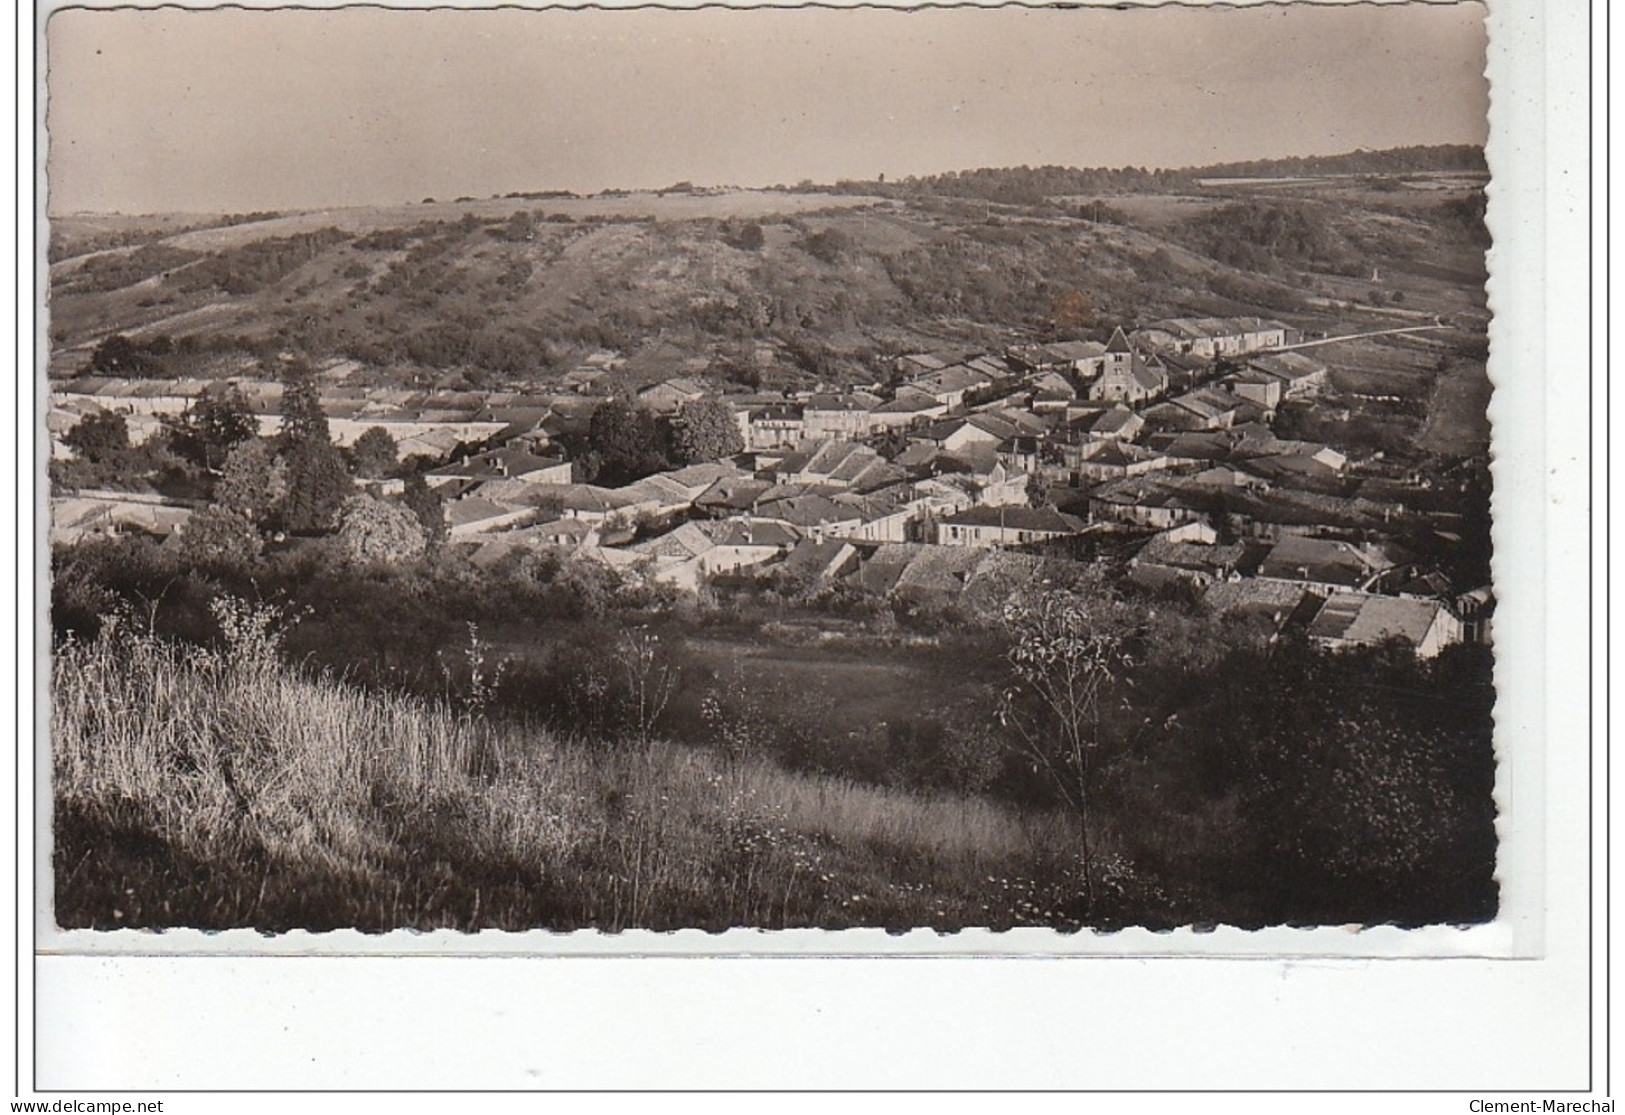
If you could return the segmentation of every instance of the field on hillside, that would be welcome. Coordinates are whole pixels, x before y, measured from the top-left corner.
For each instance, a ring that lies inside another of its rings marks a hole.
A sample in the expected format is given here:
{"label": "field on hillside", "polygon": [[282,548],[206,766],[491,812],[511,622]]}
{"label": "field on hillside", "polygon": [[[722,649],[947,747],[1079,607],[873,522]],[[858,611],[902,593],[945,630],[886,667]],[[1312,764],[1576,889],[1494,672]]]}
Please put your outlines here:
{"label": "field on hillside", "polygon": [[853,209],[885,204],[884,199],[846,195],[755,190],[733,190],[714,193],[660,193],[643,191],[591,197],[501,198],[458,201],[447,200],[387,206],[353,207],[300,211],[248,223],[170,233],[172,229],[218,221],[213,215],[181,214],[124,217],[92,214],[65,214],[51,218],[70,244],[108,233],[131,235],[150,233],[177,248],[198,251],[220,251],[270,237],[283,237],[331,227],[358,234],[437,221],[456,222],[469,215],[480,220],[506,220],[516,212],[534,212],[539,216],[562,215],[578,221],[595,218],[670,221],[744,219],[753,220],[833,209]]}
{"label": "field on hillside", "polygon": [[1488,410],[1493,390],[1484,365],[1478,362],[1463,361],[1452,365],[1437,381],[1427,409],[1427,421],[1418,438],[1418,447],[1443,456],[1468,457],[1488,457],[1491,431]]}
{"label": "field on hillside", "polygon": [[[961,197],[748,191],[455,201],[233,218],[230,224],[193,228],[205,218],[60,217],[50,310],[56,372],[70,374],[112,333],[203,337],[211,346],[269,347],[358,360],[382,381],[443,382],[447,387],[545,383],[593,348],[619,348],[656,379],[688,356],[740,367],[748,348],[762,341],[780,345],[783,368],[812,382],[871,381],[886,354],[938,347],[995,348],[1014,341],[1106,336],[1112,328],[1172,316],[1263,314],[1310,327],[1419,322],[1444,314],[1474,329],[1484,320],[1483,245],[1471,226],[1470,196],[1452,187],[1426,191],[1362,180],[1293,183],[1286,194],[1239,185],[1181,193],[1146,193],[1054,199],[1040,205],[996,204]],[[73,256],[72,245],[94,245],[111,237],[135,237],[122,247]]]}

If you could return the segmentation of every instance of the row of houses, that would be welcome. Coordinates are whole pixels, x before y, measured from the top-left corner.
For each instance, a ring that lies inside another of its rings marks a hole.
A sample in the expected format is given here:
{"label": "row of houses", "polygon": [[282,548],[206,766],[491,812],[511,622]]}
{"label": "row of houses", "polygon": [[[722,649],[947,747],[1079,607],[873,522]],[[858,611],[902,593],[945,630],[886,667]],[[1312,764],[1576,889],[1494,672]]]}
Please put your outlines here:
{"label": "row of houses", "polygon": [[958,412],[977,409],[979,397],[993,395],[992,404],[1017,404],[1037,414],[1076,413],[1112,404],[1141,409],[1145,419],[1161,429],[1187,430],[1217,429],[1271,418],[1283,401],[1315,396],[1329,384],[1329,368],[1297,352],[1247,356],[1239,368],[1215,382],[1168,398],[1173,381],[1167,357],[1134,343],[1118,328],[1107,343],[1075,342],[1013,350],[1001,372],[992,356],[946,365],[937,357],[921,365],[924,354],[903,358],[900,365],[912,369],[888,399],[867,391],[814,395],[793,401],[780,397],[737,397],[731,400],[747,447],[758,450],[790,446],[808,438],[835,436],[860,439],[911,428]]}
{"label": "row of houses", "polygon": [[[1411,513],[1392,501],[1360,495],[1346,456],[1330,446],[1277,437],[1270,426],[1281,403],[1325,390],[1329,369],[1297,352],[1271,352],[1296,338],[1285,325],[1255,319],[1171,319],[1107,341],[1012,347],[1000,356],[915,354],[899,359],[893,388],[779,395],[719,395],[691,375],[670,376],[637,392],[638,405],[667,412],[700,399],[718,397],[731,408],[747,449],[740,457],[662,472],[616,489],[580,483],[553,437],[588,414],[595,400],[515,393],[430,394],[335,387],[322,398],[340,444],[379,424],[443,463],[424,475],[446,498],[449,535],[481,564],[531,549],[556,548],[690,590],[712,577],[779,568],[820,576],[886,579],[877,570],[917,567],[916,585],[933,569],[963,587],[967,571],[997,555],[1020,567],[1046,547],[1091,533],[1144,538],[1126,572],[1148,587],[1186,586],[1217,610],[1303,620],[1314,638],[1354,644],[1387,630],[1426,653],[1479,631],[1488,600],[1476,602],[1382,539],[1385,529]],[[577,369],[583,375],[618,371],[618,356],[602,352]]]}
{"label": "row of houses", "polygon": [[1133,340],[1148,349],[1211,359],[1244,355],[1295,343],[1301,339],[1299,332],[1278,321],[1253,317],[1231,318],[1172,318],[1154,322],[1136,331]]}

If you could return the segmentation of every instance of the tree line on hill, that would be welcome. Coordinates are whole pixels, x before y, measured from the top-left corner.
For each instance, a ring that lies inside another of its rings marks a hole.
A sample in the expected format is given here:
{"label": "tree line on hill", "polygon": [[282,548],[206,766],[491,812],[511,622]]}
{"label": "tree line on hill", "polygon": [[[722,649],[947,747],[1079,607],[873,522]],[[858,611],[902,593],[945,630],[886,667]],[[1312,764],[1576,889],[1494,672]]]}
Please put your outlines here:
{"label": "tree line on hill", "polygon": [[1475,145],[1433,145],[1216,164],[1200,167],[1147,169],[1143,167],[1089,168],[1054,166],[973,169],[887,180],[884,175],[873,181],[842,180],[832,185],[800,184],[796,192],[830,192],[903,198],[913,196],[959,197],[1001,204],[1035,206],[1061,196],[1105,194],[1185,192],[1200,189],[1200,179],[1321,175],[1382,175],[1451,171],[1488,173],[1482,146]]}
{"label": "tree line on hill", "polygon": [[1251,177],[1285,177],[1327,175],[1386,175],[1433,172],[1489,173],[1483,146],[1468,144],[1410,146],[1379,150],[1362,150],[1333,155],[1296,156],[1210,165],[1185,171],[1192,178]]}

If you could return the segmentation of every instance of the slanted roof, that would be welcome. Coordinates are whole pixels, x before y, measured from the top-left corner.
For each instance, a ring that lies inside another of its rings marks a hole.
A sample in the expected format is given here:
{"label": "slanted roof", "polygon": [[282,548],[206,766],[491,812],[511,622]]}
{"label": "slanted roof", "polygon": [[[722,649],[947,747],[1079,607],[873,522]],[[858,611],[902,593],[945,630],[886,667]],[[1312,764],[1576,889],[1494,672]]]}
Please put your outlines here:
{"label": "slanted roof", "polygon": [[966,420],[968,424],[991,435],[1000,441],[1008,440],[1020,433],[1020,428],[1016,424],[1001,417],[989,414],[976,414],[971,416]]}
{"label": "slanted roof", "polygon": [[[1091,341],[1072,340],[1051,343],[1042,347],[1048,354],[1059,360],[1072,362],[1095,359],[1105,354],[1108,350],[1107,346]],[[1120,327],[1114,334],[1114,338],[1122,333]]]}
{"label": "slanted roof", "polygon": [[1144,419],[1128,408],[1119,403],[1096,416],[1087,426],[1088,432],[1103,436],[1107,436],[1119,433],[1128,428],[1144,424]]}
{"label": "slanted roof", "polygon": [[893,459],[893,464],[906,469],[917,469],[930,467],[943,452],[935,442],[923,441],[912,443]]}
{"label": "slanted roof", "polygon": [[968,582],[980,556],[974,549],[954,546],[924,545],[916,552],[898,578],[895,591],[938,592],[959,593]]}
{"label": "slanted roof", "polygon": [[1435,622],[1442,606],[1438,601],[1355,593],[1337,593],[1328,598],[1310,625],[1308,634],[1313,638],[1364,645],[1375,645],[1398,637],[1414,647],[1420,645]]}
{"label": "slanted roof", "polygon": [[719,481],[732,477],[742,477],[748,475],[732,463],[725,461],[711,461],[689,465],[682,468],[659,474],[680,485],[691,490],[702,491]]}
{"label": "slanted roof", "polygon": [[477,454],[461,461],[431,470],[429,474],[440,476],[459,476],[478,479],[520,477],[530,473],[556,468],[568,463],[563,457],[543,457],[520,450],[500,449]]}
{"label": "slanted roof", "polygon": [[958,433],[972,423],[965,417],[951,417],[937,422],[910,436],[923,440],[927,440],[940,443]]}
{"label": "slanted roof", "polygon": [[470,497],[451,502],[445,506],[445,514],[448,525],[453,527],[466,525],[512,514],[526,509],[498,503],[477,497]]}
{"label": "slanted roof", "polygon": [[814,480],[826,477],[831,484],[853,487],[881,486],[901,478],[901,473],[886,462],[874,449],[860,443],[837,439],[824,439],[788,454],[775,471],[782,476],[801,476]]}
{"label": "slanted roof", "polygon": [[530,486],[527,502],[533,502],[556,497],[564,509],[575,511],[589,511],[607,513],[628,505],[629,501],[618,491],[588,484],[563,484],[537,483]]}
{"label": "slanted roof", "polygon": [[941,472],[959,472],[981,477],[987,477],[1001,469],[1002,465],[998,455],[998,445],[994,443],[972,443],[953,451],[940,451],[932,462],[933,467]]}
{"label": "slanted roof", "polygon": [[1397,595],[1428,598],[1447,599],[1455,596],[1454,587],[1449,577],[1437,569],[1417,573],[1392,587],[1392,592]]}
{"label": "slanted roof", "polygon": [[1104,351],[1113,354],[1127,353],[1132,351],[1128,339],[1120,325],[1114,327],[1114,329],[1109,340],[1106,345]]}
{"label": "slanted roof", "polygon": [[1136,358],[1133,362],[1131,373],[1132,377],[1141,388],[1148,391],[1159,392],[1167,388],[1168,378],[1166,372],[1157,367],[1151,366]]}
{"label": "slanted roof", "polygon": [[809,538],[798,543],[785,558],[784,563],[786,568],[792,571],[818,577],[838,576],[848,568],[856,558],[857,550],[849,543],[841,540],[815,541]]}
{"label": "slanted roof", "polygon": [[944,405],[933,396],[909,387],[904,387],[898,391],[896,398],[875,408],[874,414],[921,414],[933,411],[940,411]]}
{"label": "slanted roof", "polygon": [[1077,394],[1076,390],[1068,380],[1056,372],[1045,372],[1030,381],[1030,386],[1036,391],[1042,393],[1049,393],[1068,398],[1075,398]]}
{"label": "slanted roof", "polygon": [[965,365],[972,370],[981,373],[994,379],[1007,378],[1011,373],[1009,366],[1005,361],[991,355],[982,355],[966,361]]}
{"label": "slanted roof", "polygon": [[1337,469],[1315,458],[1292,455],[1273,455],[1260,457],[1250,457],[1239,461],[1239,467],[1252,474],[1274,482],[1307,481],[1328,481],[1337,479],[1340,475]]}
{"label": "slanted roof", "polygon": [[535,540],[548,543],[571,542],[580,542],[590,533],[592,528],[579,520],[564,518],[521,529],[512,533],[512,537]]}
{"label": "slanted roof", "polygon": [[847,413],[872,411],[878,404],[878,400],[866,394],[816,394],[808,398],[803,405],[804,412],[814,411]]}
{"label": "slanted roof", "polygon": [[988,383],[990,377],[986,374],[974,371],[965,365],[953,365],[918,378],[910,385],[916,388],[935,393],[946,393],[963,392]]}
{"label": "slanted roof", "polygon": [[1371,547],[1364,547],[1340,540],[1287,535],[1274,545],[1259,570],[1259,576],[1344,586],[1353,588],[1363,586],[1373,575],[1398,564]]}
{"label": "slanted roof", "polygon": [[947,366],[950,361],[940,356],[929,353],[906,354],[898,359],[903,362],[909,363],[921,368],[933,371]]}
{"label": "slanted roof", "polygon": [[906,484],[895,484],[866,494],[842,493],[832,497],[832,501],[848,510],[848,521],[855,519],[861,523],[870,523],[901,513],[907,513],[915,497]]}
{"label": "slanted roof", "polygon": [[895,589],[910,563],[926,546],[918,543],[895,543],[880,546],[868,560],[862,563],[853,578],[861,587],[881,595],[890,595]]}
{"label": "slanted roof", "polygon": [[1142,417],[1146,422],[1163,431],[1176,431],[1195,432],[1205,429],[1210,418],[1186,407],[1180,406],[1175,402],[1170,401],[1160,403],[1145,410]]}
{"label": "slanted roof", "polygon": [[1152,450],[1128,443],[1116,441],[1097,442],[1098,447],[1083,459],[1085,463],[1100,465],[1125,467],[1159,459],[1164,455]]}
{"label": "slanted roof", "polygon": [[783,476],[806,472],[814,474],[826,474],[852,454],[860,451],[875,452],[859,443],[836,438],[826,438],[811,442],[803,442],[801,446],[787,454],[775,470]]}
{"label": "slanted roof", "polygon": [[1219,581],[1208,587],[1202,595],[1201,605],[1214,614],[1265,618],[1277,632],[1299,607],[1311,600],[1318,600],[1303,586],[1272,581],[1244,579],[1236,581]]}
{"label": "slanted roof", "polygon": [[1217,419],[1235,408],[1226,406],[1210,397],[1204,392],[1194,392],[1174,398],[1169,405],[1177,406],[1190,412],[1199,418],[1205,420]]}
{"label": "slanted roof", "polygon": [[695,506],[707,508],[747,509],[774,485],[770,481],[759,480],[747,474],[721,477],[694,499]]}
{"label": "slanted roof", "polygon": [[754,423],[779,422],[798,422],[803,420],[804,416],[803,408],[800,404],[788,402],[775,402],[761,405],[752,405],[747,408],[746,413],[749,420]]}
{"label": "slanted roof", "polygon": [[717,543],[709,534],[700,529],[699,523],[685,523],[666,533],[635,544],[628,549],[646,556],[686,560],[696,557],[714,548]]}
{"label": "slanted roof", "polygon": [[862,520],[858,509],[849,504],[841,503],[821,494],[810,493],[759,502],[753,513],[761,518],[788,523],[801,528],[826,526]]}
{"label": "slanted roof", "polygon": [[649,395],[657,393],[669,393],[689,398],[697,398],[706,394],[705,389],[692,380],[685,377],[671,377],[645,387],[638,392],[639,396]]}
{"label": "slanted roof", "polygon": [[1279,384],[1279,379],[1260,370],[1250,367],[1231,374],[1225,378],[1224,382],[1228,384],[1267,386]]}
{"label": "slanted roof", "polygon": [[1245,553],[1245,547],[1240,543],[1225,545],[1173,541],[1161,534],[1151,538],[1132,559],[1135,563],[1214,573],[1222,573],[1235,567]]}
{"label": "slanted roof", "polygon": [[694,524],[718,545],[766,547],[788,549],[794,546],[802,537],[799,531],[789,524],[766,519],[731,519],[703,522]]}
{"label": "slanted roof", "polygon": [[629,504],[652,502],[663,507],[674,508],[686,506],[691,502],[695,493],[689,488],[662,474],[655,474],[614,490]]}
{"label": "slanted roof", "polygon": [[1051,424],[1046,419],[1028,411],[1007,407],[996,410],[983,412],[982,417],[986,417],[1008,425],[1016,435],[1044,436],[1051,431]]}
{"label": "slanted roof", "polygon": [[1263,371],[1289,383],[1325,373],[1328,366],[1298,352],[1283,352],[1251,357],[1248,362],[1250,367]]}
{"label": "slanted roof", "polygon": [[1214,499],[1198,488],[1188,487],[1183,483],[1149,476],[1131,476],[1101,484],[1090,493],[1090,500],[1120,506],[1132,506],[1144,508],[1167,508],[1206,512],[1213,510]]}

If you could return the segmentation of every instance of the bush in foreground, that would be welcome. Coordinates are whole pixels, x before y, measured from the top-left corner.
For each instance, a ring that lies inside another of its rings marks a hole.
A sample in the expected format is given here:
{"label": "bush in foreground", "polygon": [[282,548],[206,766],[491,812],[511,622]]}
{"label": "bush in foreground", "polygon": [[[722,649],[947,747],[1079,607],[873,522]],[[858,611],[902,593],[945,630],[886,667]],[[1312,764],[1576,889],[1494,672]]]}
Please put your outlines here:
{"label": "bush in foreground", "polygon": [[[57,654],[53,689],[56,919],[64,927],[339,928],[571,929],[885,926],[889,928],[1038,925],[1077,928],[1077,861],[1067,827],[1049,816],[1025,816],[972,797],[929,797],[786,772],[768,763],[660,743],[592,748],[405,697],[363,692],[335,680],[302,678],[279,663],[280,630],[271,611],[228,602],[216,611],[226,636],[223,649],[187,648],[111,624],[92,642],[71,640]],[[1119,871],[1120,891],[1134,881]]]}

